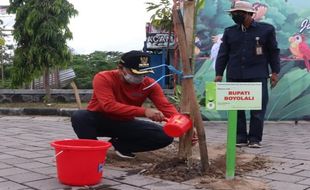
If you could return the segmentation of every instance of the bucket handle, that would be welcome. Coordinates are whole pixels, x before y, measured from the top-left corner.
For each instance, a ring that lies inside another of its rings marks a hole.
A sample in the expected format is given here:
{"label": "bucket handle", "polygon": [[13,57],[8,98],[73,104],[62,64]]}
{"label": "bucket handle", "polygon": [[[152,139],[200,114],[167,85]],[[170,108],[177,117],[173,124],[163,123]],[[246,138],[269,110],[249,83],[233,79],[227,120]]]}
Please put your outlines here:
{"label": "bucket handle", "polygon": [[59,152],[53,157],[53,161],[55,162],[57,157],[58,156],[64,152],[63,150]]}

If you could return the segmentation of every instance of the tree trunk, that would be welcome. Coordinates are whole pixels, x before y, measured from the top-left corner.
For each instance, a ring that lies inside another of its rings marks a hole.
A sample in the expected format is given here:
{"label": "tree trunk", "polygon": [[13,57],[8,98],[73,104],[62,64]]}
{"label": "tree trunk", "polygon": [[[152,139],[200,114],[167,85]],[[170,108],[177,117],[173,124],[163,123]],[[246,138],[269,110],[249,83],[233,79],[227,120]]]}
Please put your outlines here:
{"label": "tree trunk", "polygon": [[44,75],[43,79],[44,77],[43,83],[44,81],[45,96],[45,100],[44,98],[45,103],[47,103],[51,101],[51,97],[50,84],[49,85],[50,81],[49,69],[47,66],[44,71]]}
{"label": "tree trunk", "polygon": [[61,88],[61,83],[59,73],[60,75],[59,68],[56,68],[55,71],[55,84],[56,88],[60,88],[59,89]]}
{"label": "tree trunk", "polygon": [[1,74],[2,86],[4,89],[4,65],[1,59]]}
{"label": "tree trunk", "polygon": [[199,106],[197,101],[192,77],[189,77],[192,75],[192,71],[190,67],[190,62],[188,49],[189,49],[186,39],[186,36],[181,12],[175,3],[172,12],[176,35],[178,39],[178,42],[180,53],[183,68],[182,91],[185,94],[182,94],[182,102],[184,102],[184,107],[183,111],[186,112],[189,110],[193,117],[194,125],[196,128],[198,135],[198,139],[200,151],[201,162],[202,168],[202,172],[205,173],[209,167],[209,163],[207,147],[204,129],[204,126],[202,120]]}

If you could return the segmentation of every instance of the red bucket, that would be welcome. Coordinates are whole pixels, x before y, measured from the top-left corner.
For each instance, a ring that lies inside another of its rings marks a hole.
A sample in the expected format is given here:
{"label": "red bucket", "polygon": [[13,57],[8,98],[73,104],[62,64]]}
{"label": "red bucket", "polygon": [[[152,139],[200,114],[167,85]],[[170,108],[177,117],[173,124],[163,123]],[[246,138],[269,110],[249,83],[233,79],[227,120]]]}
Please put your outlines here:
{"label": "red bucket", "polygon": [[173,137],[179,137],[183,135],[185,133],[192,127],[192,122],[188,115],[177,114],[177,115],[172,116],[163,127],[164,131],[168,136]]}
{"label": "red bucket", "polygon": [[59,181],[64,184],[69,185],[76,186],[93,185],[97,184],[101,181],[103,170],[103,166],[105,161],[107,150],[111,147],[111,143],[109,142],[95,140],[77,139],[72,139],[68,140],[60,140],[52,142],[51,146],[55,148],[55,153],[57,168],[57,172]]}

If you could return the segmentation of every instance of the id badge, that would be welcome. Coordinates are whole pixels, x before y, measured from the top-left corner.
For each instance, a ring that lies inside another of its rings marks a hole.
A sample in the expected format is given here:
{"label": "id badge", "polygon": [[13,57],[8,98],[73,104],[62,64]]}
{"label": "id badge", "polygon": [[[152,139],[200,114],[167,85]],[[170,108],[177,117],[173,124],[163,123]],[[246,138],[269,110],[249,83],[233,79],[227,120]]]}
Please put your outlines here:
{"label": "id badge", "polygon": [[263,46],[256,46],[256,55],[262,55],[263,54],[262,47]]}
{"label": "id badge", "polygon": [[255,38],[256,42],[256,55],[262,55],[263,53],[262,47],[259,43],[259,39],[261,38],[257,37]]}

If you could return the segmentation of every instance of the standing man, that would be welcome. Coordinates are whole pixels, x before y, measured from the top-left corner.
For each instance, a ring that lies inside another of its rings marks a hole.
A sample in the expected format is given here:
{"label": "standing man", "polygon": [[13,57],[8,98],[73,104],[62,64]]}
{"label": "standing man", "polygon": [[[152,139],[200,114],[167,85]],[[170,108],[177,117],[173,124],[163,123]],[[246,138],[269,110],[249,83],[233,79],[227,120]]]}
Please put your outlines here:
{"label": "standing man", "polygon": [[268,97],[267,79],[269,76],[269,70],[271,70],[271,77],[270,82],[272,87],[276,86],[278,79],[278,74],[280,70],[279,55],[279,50],[276,39],[275,29],[272,25],[265,23],[257,22],[253,20],[253,15],[255,12],[251,4],[245,1],[237,1],[230,10],[228,10],[233,20],[236,24],[225,29],[216,63],[216,82],[221,82],[225,68],[227,82],[262,82],[262,110],[251,110],[250,113],[251,117],[250,120],[249,133],[247,133],[245,110],[238,110],[237,133],[237,146],[248,146],[252,148],[260,148],[263,134],[263,129],[264,119]]}
{"label": "standing man", "polygon": [[[179,112],[176,109],[166,98],[159,84],[154,84],[155,80],[145,75],[153,72],[150,68],[150,54],[139,51],[131,51],[122,55],[117,70],[103,71],[96,74],[93,80],[93,94],[86,110],[80,110],[74,113],[71,119],[73,128],[78,137],[82,139],[97,139],[97,137],[111,137],[110,141],[115,149],[116,154],[124,158],[135,158],[134,152],[148,151],[162,148],[172,143],[173,139],[165,134],[161,125],[155,122],[161,122]],[[148,97],[153,102],[157,109],[141,107]],[[145,117],[153,121],[139,120],[135,117]]]}

